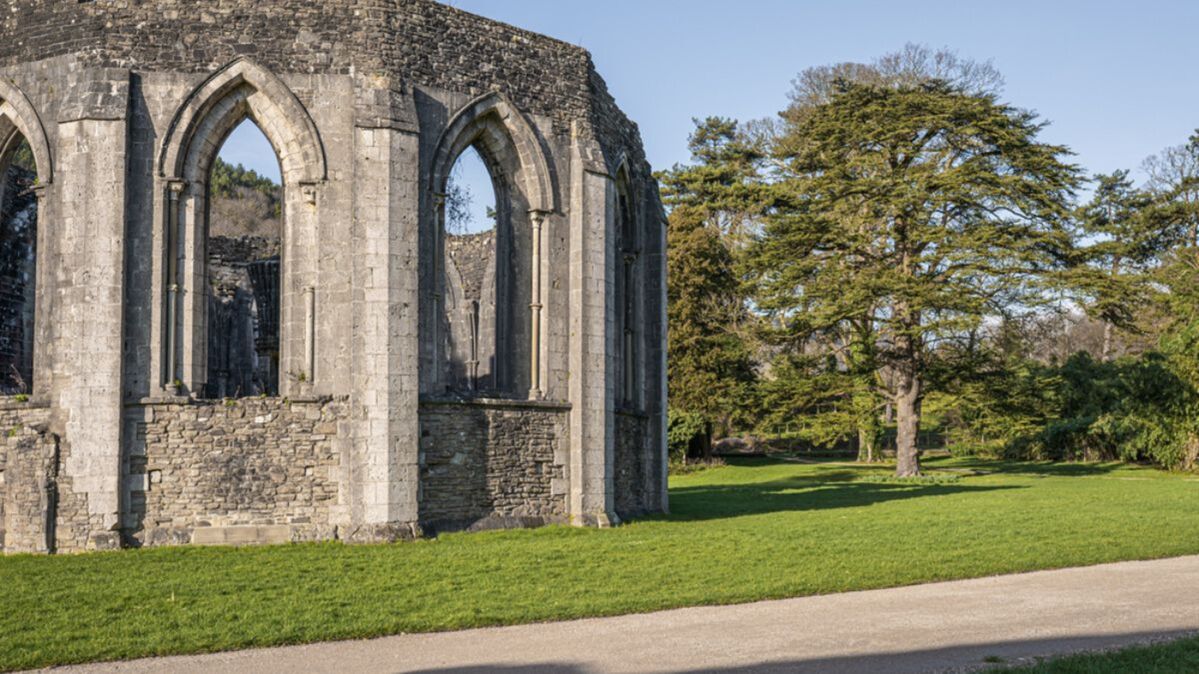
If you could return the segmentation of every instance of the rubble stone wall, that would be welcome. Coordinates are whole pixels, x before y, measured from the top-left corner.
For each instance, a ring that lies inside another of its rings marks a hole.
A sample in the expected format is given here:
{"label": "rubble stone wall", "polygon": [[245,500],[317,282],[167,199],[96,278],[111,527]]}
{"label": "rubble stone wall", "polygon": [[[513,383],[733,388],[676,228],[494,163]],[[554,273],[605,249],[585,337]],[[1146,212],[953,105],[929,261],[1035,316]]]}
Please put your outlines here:
{"label": "rubble stone wall", "polygon": [[421,410],[421,521],[433,529],[488,528],[532,525],[566,521],[567,414],[561,407],[514,401],[477,401],[468,403],[424,403]]}
{"label": "rubble stone wall", "polygon": [[80,507],[81,497],[72,491],[69,478],[61,475],[65,449],[48,430],[50,410],[44,406],[0,398],[0,551],[46,552],[48,548],[46,513],[51,509],[48,493],[54,492],[55,549],[66,551],[79,550],[86,544],[89,523],[85,507]]}
{"label": "rubble stone wall", "polygon": [[335,442],[347,417],[345,402],[327,400],[298,402],[274,398],[266,398],[196,404],[178,403],[150,404],[130,410],[133,437],[127,457],[128,519],[125,527],[132,545],[186,544],[196,542],[221,542],[221,538],[244,536],[280,541],[335,539],[343,464]]}

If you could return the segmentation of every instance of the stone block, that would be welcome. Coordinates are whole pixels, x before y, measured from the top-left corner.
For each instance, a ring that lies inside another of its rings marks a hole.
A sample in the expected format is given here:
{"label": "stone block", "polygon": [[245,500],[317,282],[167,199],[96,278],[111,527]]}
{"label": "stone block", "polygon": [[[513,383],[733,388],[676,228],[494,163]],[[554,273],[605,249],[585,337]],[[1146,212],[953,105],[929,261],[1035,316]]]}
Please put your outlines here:
{"label": "stone block", "polygon": [[247,545],[281,544],[292,542],[292,528],[287,525],[259,525],[253,526],[202,527],[194,530],[192,544],[204,546],[219,545],[230,545],[234,546]]}

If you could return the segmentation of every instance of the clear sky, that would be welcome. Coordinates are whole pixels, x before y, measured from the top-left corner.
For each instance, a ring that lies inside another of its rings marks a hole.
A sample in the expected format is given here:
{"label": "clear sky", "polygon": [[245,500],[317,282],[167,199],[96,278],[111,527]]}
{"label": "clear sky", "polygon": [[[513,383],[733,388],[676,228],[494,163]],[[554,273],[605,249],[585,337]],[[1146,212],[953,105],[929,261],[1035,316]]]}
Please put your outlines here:
{"label": "clear sky", "polygon": [[[1052,123],[1043,138],[1070,146],[1088,173],[1137,168],[1143,159],[1165,147],[1182,143],[1199,124],[1199,2],[1170,1],[948,0],[602,0],[453,0],[447,4],[589,48],[617,103],[639,124],[650,160],[657,170],[688,160],[686,145],[692,118],[718,114],[744,120],[772,115],[784,106],[792,78],[807,67],[844,61],[866,61],[911,42],[950,48],[974,60],[991,60],[1007,79],[1004,98],[1014,105],[1035,110]],[[250,161],[257,153],[239,132],[224,155],[277,176],[273,159]]]}

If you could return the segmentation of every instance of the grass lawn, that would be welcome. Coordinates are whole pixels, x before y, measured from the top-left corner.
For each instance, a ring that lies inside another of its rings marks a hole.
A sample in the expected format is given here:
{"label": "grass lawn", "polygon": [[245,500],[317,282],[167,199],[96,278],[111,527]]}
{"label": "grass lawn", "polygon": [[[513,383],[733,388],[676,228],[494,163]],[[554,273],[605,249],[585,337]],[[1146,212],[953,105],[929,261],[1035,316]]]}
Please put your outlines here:
{"label": "grass lawn", "polygon": [[993,671],[1008,674],[1193,674],[1199,670],[1199,638],[1190,638],[1170,643],[1136,647],[1108,653],[1082,654],[1049,660],[1035,665]]}
{"label": "grass lawn", "polygon": [[108,659],[196,652],[637,612],[691,605],[729,603],[973,577],[1030,570],[1199,553],[1199,480],[1142,468],[1108,465],[1003,464],[944,459],[928,463],[932,470],[967,475],[916,484],[886,481],[887,469],[832,463],[809,465],[753,459],[672,480],[672,516],[602,531],[564,528],[444,536],[437,540],[389,546],[302,545],[244,549],[176,548],[72,556],[0,558],[0,670]]}

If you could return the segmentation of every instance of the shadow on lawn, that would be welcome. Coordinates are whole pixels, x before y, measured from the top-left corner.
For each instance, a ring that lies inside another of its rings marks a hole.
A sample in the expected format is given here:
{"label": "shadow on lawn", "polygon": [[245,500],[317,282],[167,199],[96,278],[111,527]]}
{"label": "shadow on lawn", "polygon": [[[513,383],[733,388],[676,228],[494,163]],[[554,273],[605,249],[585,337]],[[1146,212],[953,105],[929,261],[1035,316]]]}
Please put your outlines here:
{"label": "shadow on lawn", "polygon": [[[936,473],[946,472],[951,474],[972,471],[980,475],[1024,475],[1064,477],[1105,475],[1118,470],[1137,469],[1138,465],[1119,462],[1089,462],[1007,461],[995,459],[935,457],[922,459],[922,464],[926,470]],[[796,462],[761,456],[755,457],[726,457],[727,464],[735,466],[753,467],[804,464],[814,471],[796,479],[823,480],[853,479],[870,473],[879,474],[893,469],[893,464],[859,464],[850,459],[839,461],[804,461]]]}
{"label": "shadow on lawn", "polygon": [[857,507],[898,500],[933,497],[967,493],[981,493],[1025,488],[1017,485],[991,485],[857,482],[847,480],[841,472],[812,477],[805,477],[744,485],[712,485],[671,489],[671,521],[701,521],[780,512],[818,510]]}
{"label": "shadow on lawn", "polygon": [[1136,468],[1132,465],[1116,462],[1094,463],[1046,462],[1009,462],[980,459],[956,459],[951,466],[941,467],[934,462],[927,464],[934,470],[953,471],[963,469],[975,471],[979,474],[1010,475],[1027,475],[1047,477],[1068,477],[1105,475],[1120,469]]}

